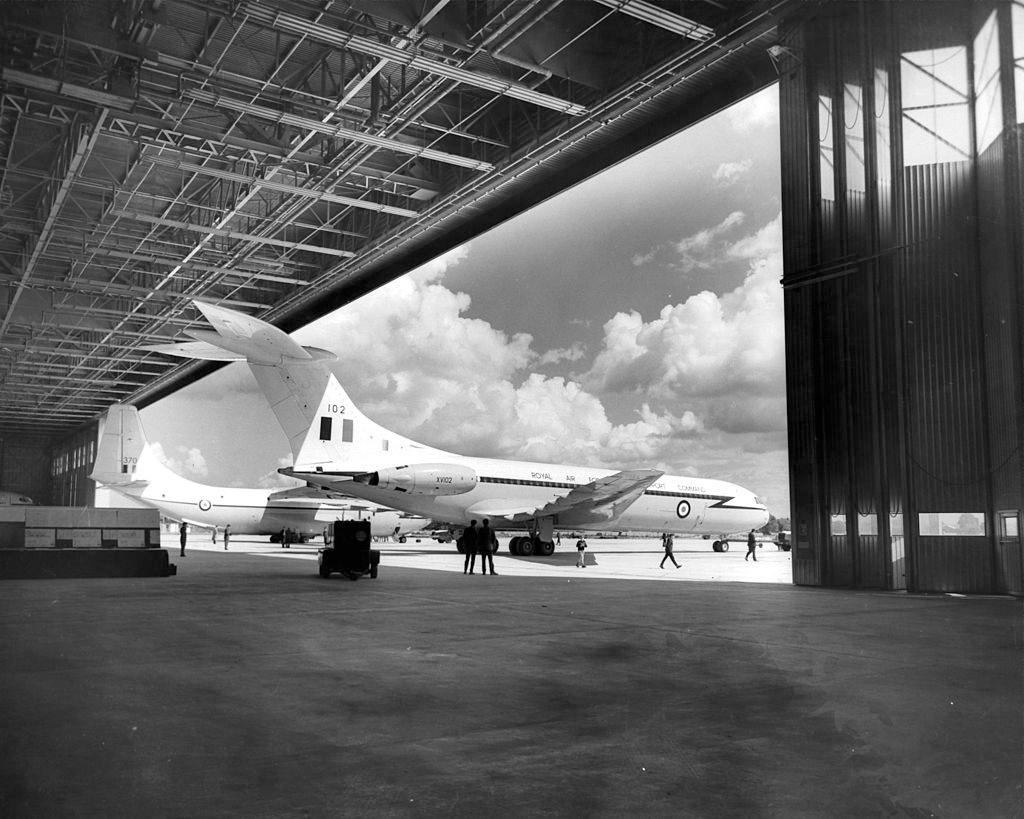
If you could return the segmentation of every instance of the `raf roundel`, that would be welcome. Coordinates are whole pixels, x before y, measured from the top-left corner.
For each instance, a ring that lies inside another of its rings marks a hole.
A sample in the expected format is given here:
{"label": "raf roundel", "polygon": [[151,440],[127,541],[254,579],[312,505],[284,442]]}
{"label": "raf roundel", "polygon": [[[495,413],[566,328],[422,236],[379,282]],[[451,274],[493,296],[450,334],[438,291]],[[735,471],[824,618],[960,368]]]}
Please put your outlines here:
{"label": "raf roundel", "polygon": [[205,512],[210,510],[211,506],[210,500],[205,499],[201,499],[198,504],[200,510]]}
{"label": "raf roundel", "polygon": [[689,516],[691,509],[690,505],[688,501],[682,500],[678,505],[676,511],[678,518],[685,518]]}

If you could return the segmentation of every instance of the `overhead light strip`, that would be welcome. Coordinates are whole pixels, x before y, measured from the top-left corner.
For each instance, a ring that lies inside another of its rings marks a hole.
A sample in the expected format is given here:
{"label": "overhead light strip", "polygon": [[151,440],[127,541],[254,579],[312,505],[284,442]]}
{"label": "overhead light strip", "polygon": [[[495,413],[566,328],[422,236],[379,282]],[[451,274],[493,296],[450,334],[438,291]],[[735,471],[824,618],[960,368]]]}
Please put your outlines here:
{"label": "overhead light strip", "polygon": [[245,241],[272,245],[288,249],[349,258],[355,257],[355,253],[350,251],[269,238],[241,232],[199,225],[132,212],[121,210],[112,210],[112,215],[128,219],[132,219],[158,225]]}
{"label": "overhead light strip", "polygon": [[327,202],[410,218],[417,216],[417,211],[334,194],[266,180],[261,178],[179,160],[155,156],[146,156],[147,160],[154,164],[245,184],[254,185],[290,195],[296,195]]}
{"label": "overhead light strip", "polygon": [[714,30],[694,21],[676,14],[644,0],[593,0],[598,4],[615,9],[625,14],[685,37],[702,42],[708,41],[714,37]]}
{"label": "overhead light strip", "polygon": [[581,116],[587,114],[587,108],[563,99],[536,91],[524,85],[495,76],[460,68],[367,38],[342,32],[287,13],[264,8],[251,2],[241,6],[244,13],[272,28],[306,36],[336,47],[362,53],[462,83],[574,116]]}
{"label": "overhead light strip", "polygon": [[315,120],[236,100],[196,89],[184,91],[184,96],[218,108],[224,108],[295,127],[394,151],[485,172],[493,170],[494,166],[490,163],[402,142],[357,131],[341,126],[334,126]]}

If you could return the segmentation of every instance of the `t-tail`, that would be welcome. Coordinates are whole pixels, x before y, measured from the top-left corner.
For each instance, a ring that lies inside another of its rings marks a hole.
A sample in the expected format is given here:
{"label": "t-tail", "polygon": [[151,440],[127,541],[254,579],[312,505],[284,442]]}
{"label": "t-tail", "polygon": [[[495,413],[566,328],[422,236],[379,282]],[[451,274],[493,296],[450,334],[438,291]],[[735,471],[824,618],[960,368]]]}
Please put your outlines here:
{"label": "t-tail", "polygon": [[147,346],[149,350],[182,357],[221,361],[242,360],[247,362],[289,442],[296,472],[326,471],[357,475],[378,468],[383,461],[401,461],[403,454],[415,450],[418,460],[424,460],[438,451],[416,443],[382,427],[367,417],[356,407],[326,363],[337,358],[333,354],[315,347],[303,347],[283,331],[264,321],[230,309],[196,301],[196,305],[213,327],[214,331],[185,331],[195,341]]}

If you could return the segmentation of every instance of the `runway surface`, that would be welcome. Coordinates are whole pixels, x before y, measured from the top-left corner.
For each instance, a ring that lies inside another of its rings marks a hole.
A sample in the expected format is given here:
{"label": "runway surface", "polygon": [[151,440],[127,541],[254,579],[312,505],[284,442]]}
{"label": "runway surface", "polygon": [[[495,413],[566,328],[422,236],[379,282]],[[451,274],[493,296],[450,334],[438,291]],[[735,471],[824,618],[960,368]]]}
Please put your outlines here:
{"label": "runway surface", "polygon": [[234,540],[228,553],[196,534],[184,559],[171,533],[164,540],[180,573],[170,578],[3,581],[0,593],[0,815],[5,817],[634,816],[854,817],[875,816],[1013,817],[1022,815],[1022,604],[1010,598],[935,596],[798,588],[788,582],[788,555],[765,544],[756,566],[743,560],[745,547],[716,555],[705,540],[676,544],[682,569],[659,569],[659,541],[590,540],[593,564],[579,570],[569,549],[556,560],[498,555],[496,577],[463,576],[462,559],[449,544],[385,544],[379,579],[318,578],[314,548],[284,550],[261,541]]}

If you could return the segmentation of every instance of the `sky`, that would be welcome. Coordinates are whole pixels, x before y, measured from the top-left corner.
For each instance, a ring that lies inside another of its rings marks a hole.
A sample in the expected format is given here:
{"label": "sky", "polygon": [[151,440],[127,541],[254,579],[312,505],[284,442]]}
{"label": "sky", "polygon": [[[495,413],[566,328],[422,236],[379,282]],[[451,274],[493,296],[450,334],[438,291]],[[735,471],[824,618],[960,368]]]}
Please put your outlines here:
{"label": "sky", "polygon": [[[461,454],[617,468],[654,467],[671,474],[729,480],[754,490],[777,517],[789,517],[781,242],[778,88],[773,86],[615,166],[294,333],[295,339],[339,354],[334,370],[355,403],[376,422],[408,437]],[[229,486],[294,486],[276,470],[291,463],[287,442],[245,365],[236,362],[141,411],[146,432],[171,467],[196,481]]]}

